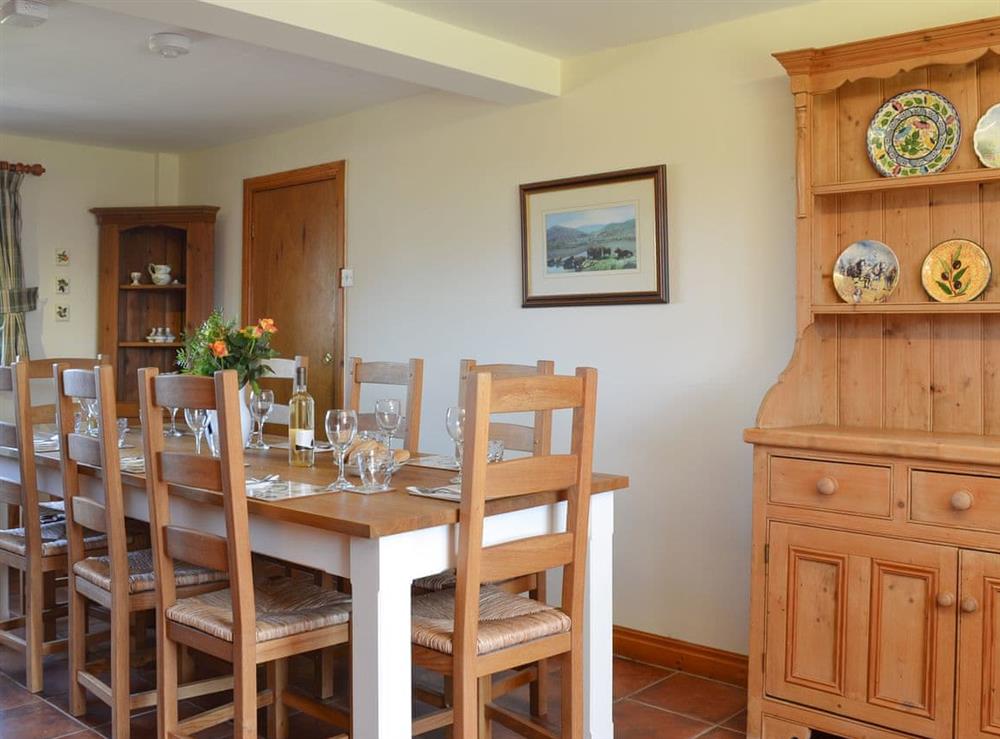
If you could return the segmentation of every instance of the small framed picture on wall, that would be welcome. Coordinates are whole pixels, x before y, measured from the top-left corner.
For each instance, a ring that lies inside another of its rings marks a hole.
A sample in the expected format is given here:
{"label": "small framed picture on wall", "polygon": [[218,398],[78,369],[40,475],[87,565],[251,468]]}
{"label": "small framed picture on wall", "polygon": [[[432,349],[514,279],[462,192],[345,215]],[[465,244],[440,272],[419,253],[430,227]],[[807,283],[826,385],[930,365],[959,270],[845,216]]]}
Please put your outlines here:
{"label": "small framed picture on wall", "polygon": [[577,306],[668,302],[666,175],[665,164],[648,167],[521,185],[523,307]]}

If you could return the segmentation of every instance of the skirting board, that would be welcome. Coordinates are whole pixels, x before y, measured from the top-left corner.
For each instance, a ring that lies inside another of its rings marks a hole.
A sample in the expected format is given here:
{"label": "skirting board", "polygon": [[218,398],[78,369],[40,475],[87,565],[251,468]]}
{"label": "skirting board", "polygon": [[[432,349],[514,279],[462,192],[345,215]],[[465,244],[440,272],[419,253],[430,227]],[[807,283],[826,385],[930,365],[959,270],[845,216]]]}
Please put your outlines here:
{"label": "skirting board", "polygon": [[747,686],[748,662],[747,656],[615,625],[613,631],[613,648],[616,655],[642,662],[674,669],[742,686]]}

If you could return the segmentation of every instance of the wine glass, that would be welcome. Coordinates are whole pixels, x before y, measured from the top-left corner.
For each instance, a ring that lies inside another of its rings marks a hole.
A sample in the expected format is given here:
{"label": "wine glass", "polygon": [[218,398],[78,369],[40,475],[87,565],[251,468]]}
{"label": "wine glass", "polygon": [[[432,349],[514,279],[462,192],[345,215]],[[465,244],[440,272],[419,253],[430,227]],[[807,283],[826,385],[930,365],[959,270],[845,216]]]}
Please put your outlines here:
{"label": "wine glass", "polygon": [[446,425],[447,431],[455,446],[455,460],[458,466],[458,474],[450,481],[453,483],[460,483],[462,479],[463,447],[464,437],[465,408],[455,406],[447,408],[446,415]]}
{"label": "wine glass", "polygon": [[263,427],[273,408],[274,398],[273,390],[263,389],[251,394],[248,405],[257,428],[252,435],[246,448],[264,450],[269,449],[269,445],[263,441]]}
{"label": "wine glass", "polygon": [[98,431],[97,403],[96,399],[86,398],[81,398],[80,403],[83,414],[83,433],[93,436],[98,436]]}
{"label": "wine glass", "polygon": [[118,418],[117,421],[118,443],[117,442],[118,448],[126,448],[127,435],[130,430],[128,418]]}
{"label": "wine glass", "polygon": [[179,408],[169,408],[171,419],[169,428],[164,430],[164,436],[174,438],[182,437],[184,435],[182,431],[176,427],[176,418]]}
{"label": "wine glass", "polygon": [[400,400],[395,399],[381,399],[376,402],[375,407],[375,418],[378,426],[385,436],[385,446],[390,449],[393,436],[400,425],[402,421]]}
{"label": "wine glass", "polygon": [[206,430],[209,420],[208,411],[205,409],[196,409],[186,408],[184,412],[185,421],[195,436],[196,454],[200,454],[201,444],[201,440]]}
{"label": "wine glass", "polygon": [[343,490],[352,486],[345,476],[345,457],[348,450],[355,438],[358,428],[358,419],[355,410],[339,409],[334,409],[327,412],[325,418],[325,426],[327,437],[338,458],[339,473],[336,481],[328,486],[327,490]]}

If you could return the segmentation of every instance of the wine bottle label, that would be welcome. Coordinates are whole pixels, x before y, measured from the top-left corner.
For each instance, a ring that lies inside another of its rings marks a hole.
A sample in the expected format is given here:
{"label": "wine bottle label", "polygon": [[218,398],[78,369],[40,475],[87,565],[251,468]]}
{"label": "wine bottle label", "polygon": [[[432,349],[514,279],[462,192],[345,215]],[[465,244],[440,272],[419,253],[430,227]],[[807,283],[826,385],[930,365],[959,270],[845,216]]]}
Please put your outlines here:
{"label": "wine bottle label", "polygon": [[296,429],[293,431],[294,437],[294,445],[297,450],[305,450],[312,449],[314,445],[314,434],[313,430],[303,429]]}

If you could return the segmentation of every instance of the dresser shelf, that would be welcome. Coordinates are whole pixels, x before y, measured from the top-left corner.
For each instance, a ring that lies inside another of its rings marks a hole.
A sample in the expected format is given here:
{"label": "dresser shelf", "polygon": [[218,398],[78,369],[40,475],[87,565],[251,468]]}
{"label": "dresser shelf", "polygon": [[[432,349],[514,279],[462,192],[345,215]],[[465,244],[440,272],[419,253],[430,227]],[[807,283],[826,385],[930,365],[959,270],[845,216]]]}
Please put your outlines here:
{"label": "dresser shelf", "polygon": [[131,291],[147,291],[151,292],[172,291],[182,291],[187,289],[187,284],[169,284],[165,285],[143,284],[136,285],[130,284],[122,284],[119,289]]}
{"label": "dresser shelf", "polygon": [[136,341],[125,341],[118,343],[119,348],[131,348],[154,349],[166,348],[167,349],[176,349],[184,346],[183,342],[158,342]]}
{"label": "dresser shelf", "polygon": [[1000,313],[1000,303],[976,301],[965,303],[955,303],[951,304],[934,302],[918,303],[880,303],[858,304],[847,303],[837,304],[816,304],[812,306],[812,312],[818,315],[841,314],[977,314]]}
{"label": "dresser shelf", "polygon": [[813,195],[822,196],[857,193],[912,189],[962,184],[984,184],[1000,182],[1000,169],[978,168],[930,175],[859,180],[812,186]]}

